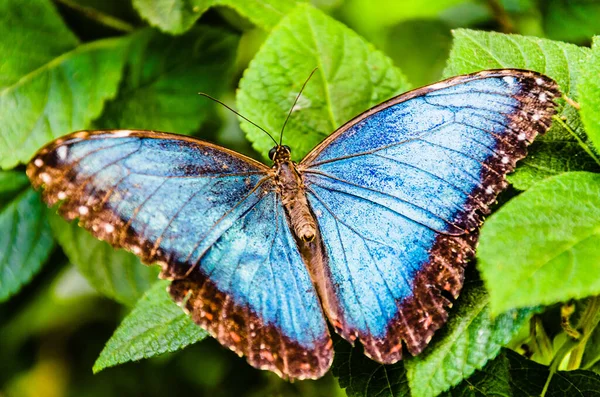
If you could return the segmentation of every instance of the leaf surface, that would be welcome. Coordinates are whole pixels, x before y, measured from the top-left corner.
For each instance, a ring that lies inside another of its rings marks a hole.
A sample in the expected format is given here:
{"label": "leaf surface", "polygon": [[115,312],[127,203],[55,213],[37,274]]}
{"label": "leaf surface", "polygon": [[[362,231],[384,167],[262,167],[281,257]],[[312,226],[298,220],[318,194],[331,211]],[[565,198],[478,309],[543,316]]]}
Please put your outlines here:
{"label": "leaf surface", "polygon": [[17,292],[39,271],[50,255],[54,247],[54,242],[43,205],[39,196],[33,189],[29,188],[27,178],[21,173],[14,171],[0,172],[0,302],[4,301]]}
{"label": "leaf surface", "polygon": [[230,0],[133,0],[133,4],[143,18],[147,20],[153,26],[157,27],[165,32],[173,34],[181,34],[190,29],[194,24],[211,6],[225,6],[231,8],[258,26],[264,29],[270,29],[288,12],[300,1],[294,0],[246,0],[242,1]]}
{"label": "leaf surface", "polygon": [[489,306],[489,298],[481,283],[477,281],[466,282],[464,290],[456,303],[457,308],[450,313],[450,318],[446,326],[437,332],[431,343],[423,353],[406,361],[407,375],[413,397],[428,396],[434,396],[460,383],[464,379],[470,377],[475,371],[484,367],[488,361],[494,358],[499,354],[501,347],[508,343],[528,321],[534,310],[529,309],[515,310],[504,313],[492,319]]}
{"label": "leaf surface", "polygon": [[584,172],[570,172],[546,179],[510,201],[488,219],[482,228],[479,247],[477,252],[478,266],[490,295],[491,306],[494,313],[500,313],[511,308],[538,305],[546,305],[571,299],[600,294],[600,278],[589,276],[600,273],[600,175]]}
{"label": "leaf surface", "polygon": [[50,223],[55,236],[71,263],[75,265],[92,286],[104,295],[127,305],[133,305],[143,294],[148,288],[156,282],[158,274],[158,268],[143,265],[137,257],[130,253],[123,250],[117,250],[105,242],[99,240],[83,229],[77,226],[76,222],[68,223],[52,212]]}
{"label": "leaf surface", "polygon": [[123,363],[153,357],[168,352],[176,351],[205,338],[208,334],[191,320],[171,299],[167,291],[168,281],[161,280],[157,282],[146,292],[119,326],[104,348],[93,367],[95,373],[103,369]]}
{"label": "leaf surface", "polygon": [[[349,29],[311,6],[297,6],[271,33],[245,72],[237,94],[237,102],[240,112],[277,137],[287,115],[300,89],[313,69],[319,67],[306,87],[287,124],[283,142],[292,148],[292,157],[298,160],[324,138],[344,123],[365,110],[407,89],[409,85],[399,70],[394,67],[391,60]],[[265,156],[274,144],[266,134],[244,121],[242,127],[255,149]]]}
{"label": "leaf surface", "polygon": [[600,148],[600,36],[596,36],[593,42],[592,51],[587,61],[587,65],[582,73],[579,100],[581,108],[580,114],[588,136],[596,148]]}
{"label": "leaf surface", "polygon": [[197,92],[206,92],[218,97],[224,88],[229,85],[232,66],[238,42],[238,36],[223,30],[204,27],[199,27],[191,30],[183,36],[171,37],[150,29],[142,30],[132,36],[127,52],[127,67],[117,98],[107,103],[102,117],[93,124],[100,129],[141,129],[172,132],[186,134],[196,131],[207,117],[214,103],[206,98],[199,96]]}

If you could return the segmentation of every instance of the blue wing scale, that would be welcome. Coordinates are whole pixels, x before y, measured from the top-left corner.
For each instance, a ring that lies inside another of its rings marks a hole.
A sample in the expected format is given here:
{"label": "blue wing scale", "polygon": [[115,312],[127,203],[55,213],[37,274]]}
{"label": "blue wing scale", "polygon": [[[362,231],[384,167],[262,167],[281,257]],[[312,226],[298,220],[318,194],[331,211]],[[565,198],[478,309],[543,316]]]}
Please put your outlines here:
{"label": "blue wing scale", "polygon": [[555,82],[532,71],[499,70],[458,77],[404,94],[372,109],[343,126],[308,155],[299,166],[308,192],[308,199],[318,221],[324,253],[327,258],[325,272],[332,278],[321,283],[320,294],[335,297],[327,301],[325,309],[337,332],[350,342],[360,338],[367,355],[382,363],[393,363],[402,358],[402,340],[411,354],[420,354],[436,330],[445,323],[451,302],[446,296],[456,297],[462,288],[465,265],[474,252],[479,227],[492,202],[506,185],[505,176],[526,153],[526,147],[538,134],[546,131],[555,112],[552,100],[558,93]]}
{"label": "blue wing scale", "polygon": [[163,267],[161,277],[173,280],[170,289],[171,295],[191,314],[192,318],[222,343],[247,359],[255,367],[271,370],[286,378],[314,378],[322,376],[330,366],[333,355],[331,338],[314,287],[287,223],[282,204],[275,192],[269,167],[210,144],[177,135],[137,131],[93,132],[81,131],[56,141],[40,151],[28,167],[28,175],[36,187],[44,186],[43,197],[50,204],[60,203],[59,212],[67,219],[79,218],[79,223],[98,237],[118,247],[125,248],[139,256],[147,264],[158,263]]}

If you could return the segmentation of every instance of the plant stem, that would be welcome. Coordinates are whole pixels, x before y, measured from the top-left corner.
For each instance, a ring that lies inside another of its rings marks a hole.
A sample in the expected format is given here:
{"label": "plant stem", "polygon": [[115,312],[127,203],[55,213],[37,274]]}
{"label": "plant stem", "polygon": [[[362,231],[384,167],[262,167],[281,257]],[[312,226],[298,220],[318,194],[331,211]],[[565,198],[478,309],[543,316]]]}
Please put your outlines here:
{"label": "plant stem", "polygon": [[600,160],[593,152],[587,144],[569,127],[559,116],[556,115],[552,118],[556,121],[565,129],[576,139],[579,144],[592,159],[600,166]]}
{"label": "plant stem", "polygon": [[71,0],[54,0],[54,1],[79,12],[89,18],[101,24],[121,32],[129,33],[135,30],[134,26],[126,22],[90,7],[83,6]]}
{"label": "plant stem", "polygon": [[497,21],[500,27],[500,30],[505,33],[515,33],[514,27],[509,15],[506,11],[503,5],[497,0],[487,0],[488,5],[493,15]]}
{"label": "plant stem", "polygon": [[580,320],[579,327],[582,331],[582,336],[578,344],[571,353],[567,367],[568,370],[578,369],[581,365],[583,355],[588,340],[596,327],[600,321],[600,296],[588,298],[587,306]]}

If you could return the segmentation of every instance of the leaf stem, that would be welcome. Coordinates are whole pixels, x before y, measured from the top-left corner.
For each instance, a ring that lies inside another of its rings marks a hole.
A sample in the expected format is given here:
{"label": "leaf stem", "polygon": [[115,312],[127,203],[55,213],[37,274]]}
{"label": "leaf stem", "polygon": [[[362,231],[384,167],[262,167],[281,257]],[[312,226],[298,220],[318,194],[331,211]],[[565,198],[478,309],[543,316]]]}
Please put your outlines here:
{"label": "leaf stem", "polygon": [[582,332],[583,336],[577,340],[569,337],[558,350],[550,365],[550,372],[540,397],[545,396],[553,376],[557,371],[559,366],[567,355],[570,354],[569,361],[567,365],[567,370],[573,370],[579,368],[585,347],[587,341],[600,321],[600,296],[588,297],[587,305],[578,325]]}
{"label": "leaf stem", "polygon": [[134,26],[126,22],[107,14],[101,12],[91,7],[83,6],[71,0],[53,0],[54,2],[59,3],[74,10],[99,23],[108,27],[124,33],[129,33],[135,30]]}
{"label": "leaf stem", "polygon": [[541,357],[541,363],[548,365],[552,361],[553,355],[553,351],[552,344],[545,330],[541,319],[538,315],[534,315],[532,318],[530,323],[531,339],[533,345],[532,347]]}
{"label": "leaf stem", "polygon": [[580,368],[583,355],[588,340],[600,321],[600,296],[596,296],[588,299],[586,308],[579,323],[579,327],[581,330],[582,335],[577,346],[572,350],[567,367],[568,370],[572,370]]}
{"label": "leaf stem", "polygon": [[579,144],[590,157],[600,166],[600,160],[594,153],[590,148],[569,125],[564,122],[559,116],[556,115],[552,117],[555,120],[575,138]]}
{"label": "leaf stem", "polygon": [[502,4],[497,0],[487,0],[488,5],[494,17],[498,23],[502,32],[505,33],[515,33],[514,25],[511,20],[509,15]]}

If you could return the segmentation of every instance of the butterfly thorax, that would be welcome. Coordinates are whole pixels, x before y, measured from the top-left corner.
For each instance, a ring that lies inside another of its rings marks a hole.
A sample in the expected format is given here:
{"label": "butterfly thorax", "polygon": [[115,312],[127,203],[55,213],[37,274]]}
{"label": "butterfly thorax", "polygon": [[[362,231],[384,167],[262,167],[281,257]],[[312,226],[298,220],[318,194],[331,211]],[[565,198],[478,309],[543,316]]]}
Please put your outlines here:
{"label": "butterfly thorax", "polygon": [[278,146],[273,157],[275,174],[275,181],[277,192],[281,199],[286,211],[287,217],[296,236],[304,241],[310,242],[314,239],[316,232],[316,223],[309,206],[306,195],[306,190],[301,176],[296,167],[295,163],[291,161],[289,148],[282,146]]}

